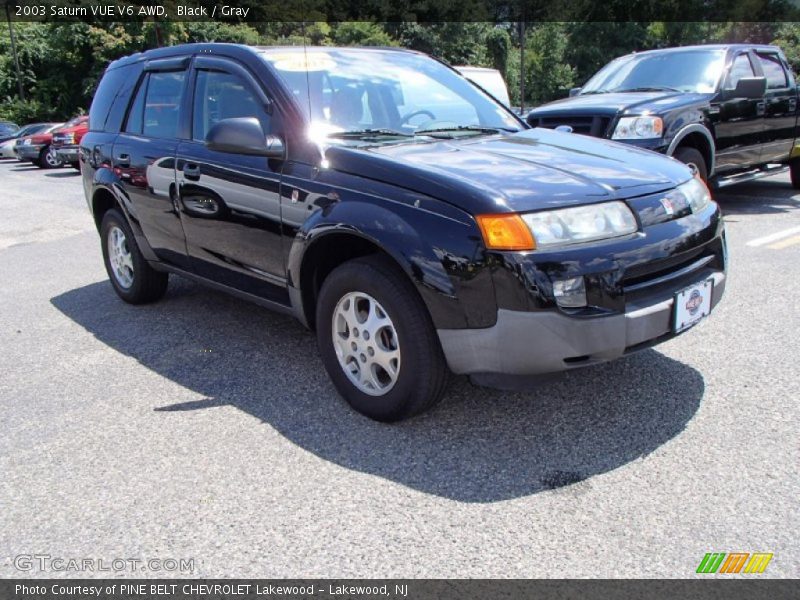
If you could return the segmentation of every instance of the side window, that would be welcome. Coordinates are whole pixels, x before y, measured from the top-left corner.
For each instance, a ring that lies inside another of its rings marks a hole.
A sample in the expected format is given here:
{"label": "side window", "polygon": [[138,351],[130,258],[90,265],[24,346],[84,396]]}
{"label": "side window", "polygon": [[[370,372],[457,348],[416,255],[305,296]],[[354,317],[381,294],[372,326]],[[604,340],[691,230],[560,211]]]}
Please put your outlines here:
{"label": "side window", "polygon": [[137,134],[142,134],[143,113],[149,74],[145,74],[141,81],[132,105],[129,111],[125,128],[125,132]]}
{"label": "side window", "polygon": [[194,101],[192,135],[194,140],[203,141],[211,127],[222,119],[245,117],[254,117],[258,118],[265,133],[270,131],[269,117],[261,101],[253,92],[248,84],[237,75],[220,71],[198,70],[196,78]]}
{"label": "side window", "polygon": [[738,82],[741,78],[746,78],[755,76],[748,54],[742,53],[735,58],[731,68],[725,88],[728,89],[735,89]]}
{"label": "side window", "polygon": [[779,89],[788,87],[788,81],[786,73],[782,64],[778,56],[773,54],[760,54],[759,52],[758,57],[767,80],[767,89]]}
{"label": "side window", "polygon": [[146,137],[173,138],[177,136],[177,132],[179,120],[179,110],[186,72],[153,72],[149,74],[143,114],[143,121],[142,132]]}

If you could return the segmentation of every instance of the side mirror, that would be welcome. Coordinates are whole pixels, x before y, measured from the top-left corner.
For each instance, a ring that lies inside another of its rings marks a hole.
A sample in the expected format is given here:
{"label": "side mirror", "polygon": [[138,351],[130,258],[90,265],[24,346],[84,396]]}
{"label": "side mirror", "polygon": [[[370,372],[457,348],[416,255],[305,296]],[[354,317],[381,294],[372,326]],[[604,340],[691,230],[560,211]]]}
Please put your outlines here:
{"label": "side mirror", "polygon": [[728,91],[728,98],[737,98],[758,99],[764,96],[766,89],[766,77],[748,77],[739,79],[735,88]]}
{"label": "side mirror", "polygon": [[209,149],[227,153],[260,156],[275,159],[285,159],[285,146],[282,139],[277,136],[266,136],[257,117],[243,117],[224,119],[213,125],[206,135],[205,144]]}
{"label": "side mirror", "polygon": [[582,89],[582,87],[574,87],[569,90],[569,97],[571,97],[579,95]]}

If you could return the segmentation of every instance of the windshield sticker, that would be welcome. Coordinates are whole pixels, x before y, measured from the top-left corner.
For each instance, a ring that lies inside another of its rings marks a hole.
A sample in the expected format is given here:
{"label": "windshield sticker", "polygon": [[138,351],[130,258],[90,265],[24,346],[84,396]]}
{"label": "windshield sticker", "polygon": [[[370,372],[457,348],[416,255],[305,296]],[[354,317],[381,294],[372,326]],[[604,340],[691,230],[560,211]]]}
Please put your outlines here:
{"label": "windshield sticker", "polygon": [[309,53],[291,52],[293,53],[269,54],[265,57],[271,61],[276,69],[286,71],[320,71],[329,70],[336,67],[336,63],[328,54],[319,52]]}

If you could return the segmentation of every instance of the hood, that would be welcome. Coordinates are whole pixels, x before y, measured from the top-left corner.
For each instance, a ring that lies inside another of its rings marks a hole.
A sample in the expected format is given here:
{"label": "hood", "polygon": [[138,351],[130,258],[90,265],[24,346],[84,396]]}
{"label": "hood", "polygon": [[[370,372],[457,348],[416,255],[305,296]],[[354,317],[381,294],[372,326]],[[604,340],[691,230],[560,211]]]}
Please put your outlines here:
{"label": "hood", "polygon": [[88,122],[84,122],[79,124],[70,126],[62,126],[52,130],[52,134],[75,133],[84,133],[88,131]]}
{"label": "hood", "polygon": [[331,168],[370,178],[432,196],[456,205],[473,214],[497,212],[519,212],[604,201],[652,193],[670,188],[691,178],[690,168],[673,159],[627,145],[579,135],[538,128],[511,134],[468,139],[396,144],[358,148],[334,146],[325,149]]}
{"label": "hood", "polygon": [[713,94],[707,94],[676,92],[630,92],[624,93],[589,94],[574,96],[543,105],[531,111],[528,117],[545,117],[572,113],[577,114],[592,114],[613,116],[624,112],[640,114],[644,112],[659,114],[677,108],[694,105],[700,105],[708,103]]}

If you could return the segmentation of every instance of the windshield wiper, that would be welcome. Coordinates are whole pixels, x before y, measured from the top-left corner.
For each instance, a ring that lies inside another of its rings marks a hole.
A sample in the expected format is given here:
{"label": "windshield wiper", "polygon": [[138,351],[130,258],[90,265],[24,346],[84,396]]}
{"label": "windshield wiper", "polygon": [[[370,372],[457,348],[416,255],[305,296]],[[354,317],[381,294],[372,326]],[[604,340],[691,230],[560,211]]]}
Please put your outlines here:
{"label": "windshield wiper", "polygon": [[500,131],[511,132],[516,132],[520,130],[516,129],[503,127],[463,126],[458,126],[454,127],[446,127],[418,130],[414,132],[414,135],[423,135],[455,133],[464,132],[480,134],[494,134],[502,132]]}
{"label": "windshield wiper", "polygon": [[636,92],[659,91],[667,91],[680,92],[681,90],[672,87],[664,86],[644,86],[640,87],[631,88],[623,89],[617,89],[613,91],[622,93],[629,92]]}
{"label": "windshield wiper", "polygon": [[390,129],[380,128],[374,128],[370,129],[362,129],[327,133],[327,137],[331,138],[350,139],[356,139],[376,137],[405,137],[403,138],[413,137],[413,135]]}

